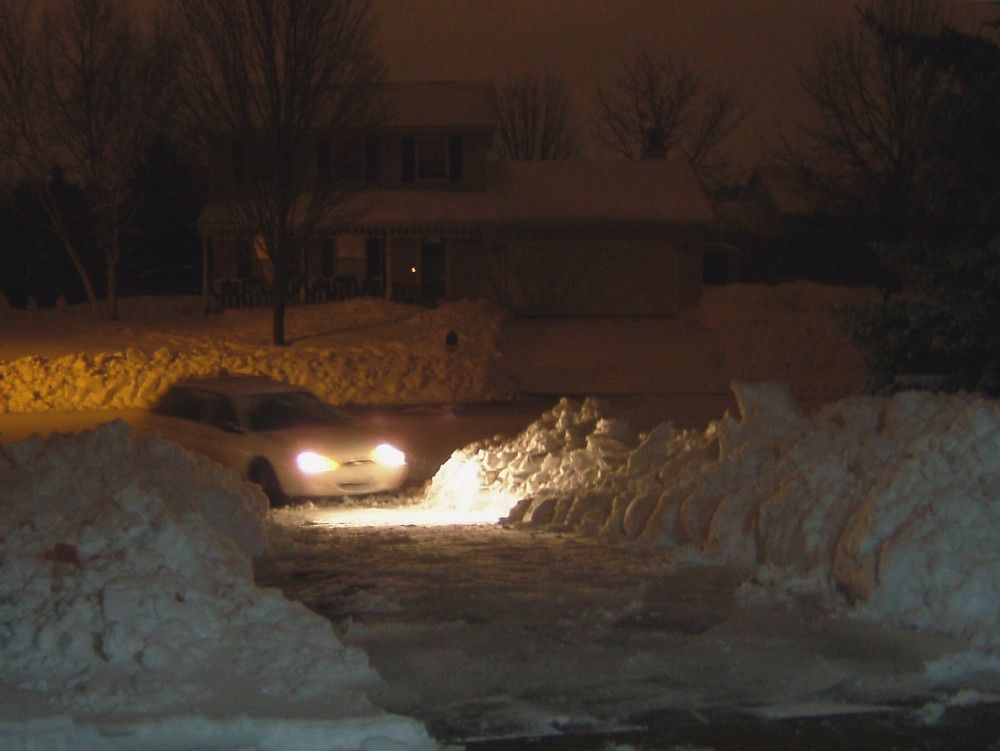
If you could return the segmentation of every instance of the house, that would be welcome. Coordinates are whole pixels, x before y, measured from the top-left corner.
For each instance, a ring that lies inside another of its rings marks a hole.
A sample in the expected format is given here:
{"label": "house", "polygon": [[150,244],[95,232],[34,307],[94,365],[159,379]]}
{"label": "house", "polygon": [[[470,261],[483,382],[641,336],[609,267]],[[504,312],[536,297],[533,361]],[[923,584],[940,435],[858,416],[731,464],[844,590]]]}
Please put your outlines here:
{"label": "house", "polygon": [[[365,294],[425,305],[466,298],[492,298],[519,315],[669,315],[700,300],[704,235],[713,213],[690,167],[670,161],[580,160],[549,162],[504,162],[489,158],[496,117],[492,84],[444,82],[390,85],[387,90],[391,116],[379,128],[316,155],[321,168],[356,187],[313,237],[303,239],[297,298],[307,302]],[[263,303],[266,293],[266,256],[252,239],[236,234],[222,204],[207,207],[199,223],[205,250],[207,294],[227,305]]]}

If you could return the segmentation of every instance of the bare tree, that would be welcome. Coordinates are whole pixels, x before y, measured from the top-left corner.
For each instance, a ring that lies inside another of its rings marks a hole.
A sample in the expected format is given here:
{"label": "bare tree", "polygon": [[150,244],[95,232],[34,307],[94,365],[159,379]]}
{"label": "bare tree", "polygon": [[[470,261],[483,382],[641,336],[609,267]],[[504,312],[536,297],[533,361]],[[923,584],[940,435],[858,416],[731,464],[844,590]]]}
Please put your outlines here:
{"label": "bare tree", "polygon": [[51,229],[59,238],[79,276],[89,301],[97,309],[97,295],[87,266],[75,243],[49,172],[56,166],[48,149],[50,138],[46,120],[42,117],[43,67],[37,56],[40,40],[36,30],[40,21],[37,5],[32,5],[30,0],[7,0],[0,5],[0,119],[3,141],[3,154],[12,171],[22,177],[36,192]]}
{"label": "bare tree", "polygon": [[564,80],[556,76],[527,73],[518,73],[510,75],[497,89],[497,114],[498,124],[494,145],[494,149],[499,159],[518,160],[558,160],[571,158],[580,152],[580,141],[571,94]]}
{"label": "bare tree", "polygon": [[133,19],[125,5],[114,0],[55,0],[42,6],[21,0],[6,0],[0,7],[0,49],[4,71],[0,78],[0,122],[9,159],[37,192],[53,230],[60,238],[80,276],[89,300],[97,306],[96,290],[48,176],[57,168],[84,187],[95,223],[96,242],[106,274],[107,316],[117,317],[117,271],[124,252],[123,236],[136,202],[128,179],[164,120],[170,79],[170,47],[155,30],[149,34]]}
{"label": "bare tree", "polygon": [[726,169],[728,160],[723,150],[724,144],[744,120],[745,112],[732,88],[711,88],[694,72],[685,58],[671,55],[654,56],[646,50],[640,49],[621,58],[621,69],[611,86],[598,88],[597,95],[598,116],[597,137],[604,146],[631,159],[665,157],[678,154],[687,159],[705,184],[712,185],[718,182]]}
{"label": "bare tree", "polygon": [[884,239],[896,239],[905,227],[922,184],[930,179],[929,158],[932,145],[937,138],[935,124],[939,105],[952,87],[946,68],[921,55],[914,54],[913,39],[936,37],[947,25],[940,6],[932,0],[876,0],[865,9],[859,9],[858,23],[840,35],[828,36],[819,43],[813,63],[801,73],[802,86],[817,115],[816,123],[799,126],[794,139],[786,139],[777,156],[824,203],[840,206],[853,213],[878,220]]}
{"label": "bare tree", "polygon": [[196,147],[216,193],[234,225],[254,241],[269,265],[272,307],[272,342],[285,345],[284,319],[291,280],[299,257],[299,240],[310,237],[320,221],[331,214],[347,195],[342,187],[318,174],[317,149],[329,145],[343,131],[372,121],[382,68],[373,51],[374,20],[369,0],[179,0],[179,20],[189,39],[182,81],[191,129],[190,145]]}

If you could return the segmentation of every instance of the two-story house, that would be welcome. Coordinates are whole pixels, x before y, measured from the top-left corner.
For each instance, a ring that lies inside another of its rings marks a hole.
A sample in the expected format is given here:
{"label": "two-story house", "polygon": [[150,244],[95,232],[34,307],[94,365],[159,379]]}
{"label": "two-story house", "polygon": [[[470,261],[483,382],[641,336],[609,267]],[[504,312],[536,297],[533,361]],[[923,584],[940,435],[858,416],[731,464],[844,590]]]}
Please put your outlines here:
{"label": "two-story house", "polygon": [[[444,82],[387,85],[388,118],[380,126],[317,149],[318,172],[355,188],[315,236],[303,241],[298,295],[303,301],[331,299],[359,294],[382,295],[395,300],[432,305],[440,301],[476,298],[494,299],[520,315],[665,315],[697,302],[701,294],[704,233],[712,215],[710,206],[689,167],[669,161],[579,160],[552,162],[502,162],[489,158],[496,117],[493,86],[485,83]],[[229,305],[259,303],[266,263],[253,239],[235,235],[221,206],[208,207],[199,224],[205,247],[207,293]]]}

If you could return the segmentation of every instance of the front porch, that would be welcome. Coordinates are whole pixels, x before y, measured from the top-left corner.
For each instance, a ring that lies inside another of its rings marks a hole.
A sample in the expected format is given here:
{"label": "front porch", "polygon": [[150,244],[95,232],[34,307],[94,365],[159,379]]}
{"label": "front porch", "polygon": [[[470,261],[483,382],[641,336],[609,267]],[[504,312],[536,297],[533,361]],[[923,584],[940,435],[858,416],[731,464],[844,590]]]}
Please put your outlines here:
{"label": "front porch", "polygon": [[[481,232],[466,229],[401,227],[342,231],[299,242],[293,278],[289,281],[285,300],[291,305],[331,302],[361,297],[380,297],[400,303],[433,307],[449,297],[453,285],[449,283],[450,259],[454,250],[481,247]],[[214,309],[227,308],[268,307],[273,303],[274,290],[271,262],[261,242],[220,233],[203,235],[204,270],[203,287],[207,307]]]}
{"label": "front porch", "polygon": [[[338,277],[333,279],[321,278],[308,281],[296,279],[289,282],[286,303],[292,305],[324,303],[364,297],[387,298],[400,303],[435,307],[438,300],[424,296],[422,288],[411,286],[395,286],[387,296],[380,280],[366,279],[360,285],[354,277]],[[270,307],[273,300],[273,284],[260,277],[240,279],[212,279],[209,295],[214,302],[212,308],[239,308]]]}

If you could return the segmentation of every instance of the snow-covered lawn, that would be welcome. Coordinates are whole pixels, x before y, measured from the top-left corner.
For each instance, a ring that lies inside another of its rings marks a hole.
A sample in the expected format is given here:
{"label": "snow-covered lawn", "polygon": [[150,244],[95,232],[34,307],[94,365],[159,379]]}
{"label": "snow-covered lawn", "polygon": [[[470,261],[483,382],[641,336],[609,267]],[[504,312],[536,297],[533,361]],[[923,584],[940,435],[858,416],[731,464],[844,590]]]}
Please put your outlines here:
{"label": "snow-covered lawn", "polygon": [[[369,298],[289,309],[286,322],[289,348],[270,347],[270,311],[232,310],[205,316],[200,298],[135,298],[122,300],[120,322],[94,320],[86,307],[30,311],[0,309],[0,412],[145,408],[171,382],[185,376],[221,372],[266,374],[308,386],[333,404],[404,404],[495,400],[511,397],[525,383],[550,391],[572,378],[574,387],[592,385],[604,392],[637,393],[725,389],[733,379],[751,383],[774,381],[788,385],[796,401],[810,407],[862,392],[865,362],[837,326],[836,306],[877,300],[874,290],[831,288],[806,282],[779,286],[743,285],[707,289],[701,307],[684,312],[678,321],[614,320],[591,326],[585,319],[551,322],[511,322],[503,311],[484,303],[463,301],[431,311]],[[524,332],[538,336],[533,342],[503,341]],[[448,332],[456,333],[457,347],[446,346]],[[592,373],[592,380],[575,378],[578,373]]]}
{"label": "snow-covered lawn", "polygon": [[[171,383],[184,377],[221,373],[267,375],[308,387],[333,404],[390,404],[490,400],[512,396],[513,385],[498,368],[496,339],[503,312],[485,304],[461,302],[433,311],[364,298],[333,304],[289,308],[287,321],[289,348],[270,347],[270,313],[267,309],[231,310],[205,317],[199,298],[140,298],[123,301],[121,322],[95,321],[86,307],[36,311],[0,310],[4,339],[0,347],[0,412],[26,412],[50,410],[116,410],[148,406]],[[456,334],[460,345],[449,349],[445,341],[449,331]]]}
{"label": "snow-covered lawn", "polygon": [[[762,598],[806,590],[836,603],[841,616],[948,637],[958,646],[954,658],[927,668],[947,675],[948,691],[963,686],[963,676],[1000,676],[1000,562],[1000,406],[971,396],[898,395],[890,399],[860,396],[864,362],[836,326],[834,304],[874,299],[873,292],[797,284],[778,287],[738,286],[708,290],[701,308],[684,314],[694,352],[685,361],[713,372],[683,374],[704,382],[733,381],[739,413],[714,416],[706,426],[684,431],[668,423],[641,435],[600,401],[561,401],[518,437],[479,442],[453,454],[409,513],[448,513],[458,520],[507,518],[509,524],[619,543],[695,567],[713,563],[740,574]],[[436,747],[419,724],[372,705],[381,678],[320,617],[253,583],[250,555],[289,543],[256,490],[210,463],[116,422],[79,436],[36,437],[0,448],[0,685],[0,747],[107,748],[399,749]],[[0,412],[143,407],[172,381],[188,374],[260,372],[310,386],[333,403],[426,403],[502,399],[517,393],[523,359],[503,357],[504,314],[488,305],[464,302],[429,311],[366,300],[289,310],[290,348],[269,348],[267,311],[232,311],[204,318],[197,300],[143,300],[124,305],[121,323],[93,322],[84,310],[0,311]],[[618,393],[629,393],[628,371],[649,377],[622,337],[559,350],[563,366],[603,346],[607,365],[628,355],[631,368],[618,370]],[[460,345],[444,344],[453,330]],[[662,391],[675,382],[664,372]]]}

